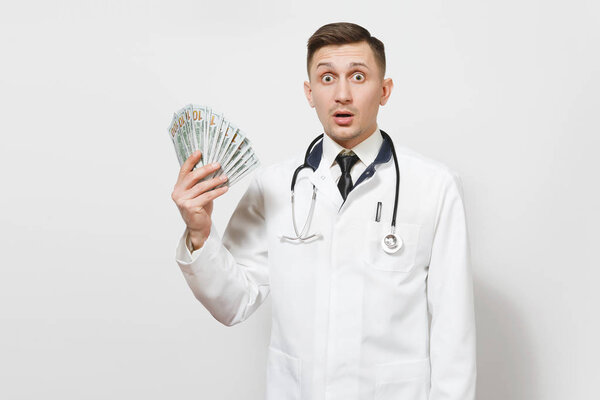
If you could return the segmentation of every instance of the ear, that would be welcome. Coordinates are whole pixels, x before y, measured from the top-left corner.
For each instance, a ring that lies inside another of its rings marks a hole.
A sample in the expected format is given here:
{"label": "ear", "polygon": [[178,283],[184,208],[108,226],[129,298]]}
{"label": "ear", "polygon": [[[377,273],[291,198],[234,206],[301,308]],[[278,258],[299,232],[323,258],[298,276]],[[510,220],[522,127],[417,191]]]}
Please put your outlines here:
{"label": "ear", "polygon": [[393,82],[391,78],[387,78],[383,80],[382,87],[382,95],[380,99],[380,105],[383,105],[382,106],[386,104],[391,94],[393,87]]}
{"label": "ear", "polygon": [[304,84],[304,89],[305,95],[308,101],[309,105],[313,108],[314,108],[314,103],[312,97],[312,91],[310,85],[311,84],[307,81],[305,81]]}

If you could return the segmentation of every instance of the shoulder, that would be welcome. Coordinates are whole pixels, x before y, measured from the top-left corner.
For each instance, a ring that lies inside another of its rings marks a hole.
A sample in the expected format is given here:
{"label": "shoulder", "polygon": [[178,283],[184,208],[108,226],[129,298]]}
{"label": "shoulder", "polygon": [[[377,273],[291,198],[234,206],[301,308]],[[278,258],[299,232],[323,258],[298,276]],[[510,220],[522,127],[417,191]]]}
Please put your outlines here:
{"label": "shoulder", "polygon": [[447,184],[456,183],[461,183],[461,179],[459,173],[454,169],[448,165],[438,160],[434,159],[406,146],[395,144],[395,148],[400,164],[405,166],[422,177],[426,177],[438,180]]}
{"label": "shoulder", "polygon": [[304,163],[304,154],[299,153],[279,161],[265,165],[261,164],[257,169],[254,175],[254,179],[258,184],[259,186],[263,186],[265,182],[277,182],[281,180],[289,180],[294,170]]}
{"label": "shoulder", "polygon": [[464,196],[462,179],[458,172],[448,165],[440,161],[424,155],[408,147],[396,145],[396,151],[400,164],[400,168],[411,172],[412,178],[416,180],[417,187],[423,187],[427,188],[426,192],[435,200],[435,215],[439,218],[443,207],[449,207],[453,205],[459,205],[462,207]]}

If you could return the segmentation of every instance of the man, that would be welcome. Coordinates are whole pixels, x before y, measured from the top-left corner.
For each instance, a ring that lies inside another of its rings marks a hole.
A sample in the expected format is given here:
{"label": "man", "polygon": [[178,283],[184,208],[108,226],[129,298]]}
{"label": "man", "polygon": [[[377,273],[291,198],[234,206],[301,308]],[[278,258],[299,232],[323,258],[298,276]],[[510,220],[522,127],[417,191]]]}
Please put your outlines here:
{"label": "man", "polygon": [[[222,241],[210,219],[214,201],[227,188],[211,189],[223,182],[218,178],[195,184],[218,167],[209,165],[192,171],[201,154],[194,154],[183,164],[172,196],[187,226],[177,248],[176,259],[193,293],[218,321],[230,327],[245,320],[272,294],[272,327],[267,366],[267,400],[305,399],[352,400],[372,399],[441,400],[474,400],[476,374],[475,353],[475,328],[468,239],[460,177],[446,166],[401,146],[395,146],[400,174],[396,175],[393,142],[377,125],[378,106],[386,104],[393,87],[392,79],[385,79],[384,45],[358,24],[340,23],[321,26],[308,41],[307,67],[310,80],[303,84],[308,103],[314,107],[325,131],[324,139],[311,148],[306,167],[297,174],[292,212],[289,188],[295,169],[304,162],[304,150],[296,158],[263,169],[254,178],[229,221]],[[398,197],[395,230],[401,245],[386,248],[385,236],[391,233],[396,193]],[[400,179],[399,193],[395,184],[397,175]]]}

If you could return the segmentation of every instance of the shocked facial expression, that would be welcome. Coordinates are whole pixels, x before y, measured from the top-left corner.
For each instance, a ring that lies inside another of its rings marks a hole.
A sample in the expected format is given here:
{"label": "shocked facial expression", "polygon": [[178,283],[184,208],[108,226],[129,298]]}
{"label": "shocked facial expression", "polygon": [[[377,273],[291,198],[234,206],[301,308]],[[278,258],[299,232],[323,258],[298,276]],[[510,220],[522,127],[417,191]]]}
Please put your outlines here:
{"label": "shocked facial expression", "polygon": [[386,104],[394,84],[390,78],[383,79],[382,72],[375,60],[374,54],[367,42],[359,42],[350,44],[324,46],[315,52],[309,68],[309,82],[304,82],[305,95],[311,107],[315,108],[319,119],[323,126],[325,133],[339,144],[346,148],[351,148],[358,144],[371,135],[377,127],[377,117],[379,106]]}

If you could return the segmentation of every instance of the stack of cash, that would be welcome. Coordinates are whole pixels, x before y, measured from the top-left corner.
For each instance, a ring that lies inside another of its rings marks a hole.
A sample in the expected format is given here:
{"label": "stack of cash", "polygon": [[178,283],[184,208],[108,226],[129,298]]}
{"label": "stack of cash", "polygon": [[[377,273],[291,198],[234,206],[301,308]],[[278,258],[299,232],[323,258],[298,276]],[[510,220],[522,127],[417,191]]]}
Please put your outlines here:
{"label": "stack of cash", "polygon": [[215,162],[221,164],[219,169],[202,180],[210,179],[224,174],[229,178],[223,185],[231,186],[260,165],[259,161],[253,150],[251,143],[244,133],[221,114],[208,107],[189,104],[178,111],[174,114],[168,129],[180,166],[184,163],[187,158],[195,151],[199,150],[203,153],[200,160],[193,169]]}

